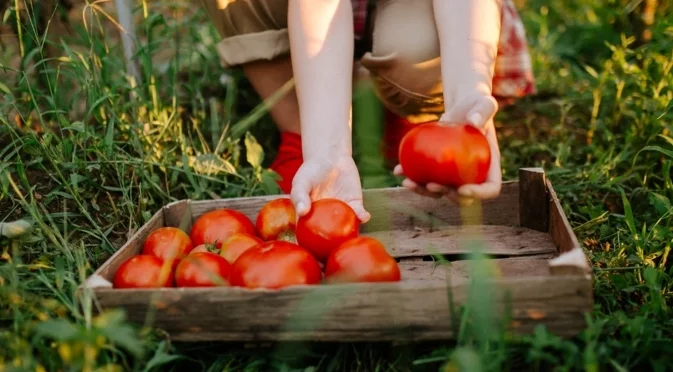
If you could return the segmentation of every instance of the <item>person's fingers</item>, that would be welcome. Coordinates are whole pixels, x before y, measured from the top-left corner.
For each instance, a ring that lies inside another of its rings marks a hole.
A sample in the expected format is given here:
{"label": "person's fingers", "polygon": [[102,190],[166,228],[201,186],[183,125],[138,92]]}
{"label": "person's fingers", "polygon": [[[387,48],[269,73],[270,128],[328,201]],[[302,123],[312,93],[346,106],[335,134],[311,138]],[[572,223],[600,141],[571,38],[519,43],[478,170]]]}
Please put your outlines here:
{"label": "person's fingers", "polygon": [[393,174],[397,176],[402,176],[404,175],[402,167],[400,164],[399,164],[394,167]]}
{"label": "person's fingers", "polygon": [[432,182],[425,185],[426,189],[431,192],[436,193],[447,194],[450,190],[451,189],[447,187],[436,183],[432,183]]}
{"label": "person's fingers", "polygon": [[490,95],[478,94],[474,94],[463,98],[457,102],[441,116],[440,121],[447,123],[462,123],[467,122],[479,128],[483,128],[493,117],[496,113],[498,109],[498,104],[494,97]]}
{"label": "person's fingers", "polygon": [[488,174],[485,182],[481,184],[471,184],[462,186],[458,189],[458,193],[461,197],[481,199],[491,199],[497,197],[501,190],[502,180],[502,176],[499,147],[493,126],[492,119],[485,124],[486,136],[490,146],[491,152],[491,163],[489,167]]}
{"label": "person's fingers", "polygon": [[466,117],[468,121],[473,125],[480,128],[484,127],[489,120],[494,116],[498,109],[498,104],[494,97],[490,96],[481,96],[473,105],[473,106],[467,113]]}
{"label": "person's fingers", "polygon": [[481,199],[491,199],[496,197],[499,195],[501,188],[501,183],[497,182],[486,182],[481,184],[471,184],[462,186],[458,190],[458,194],[462,197]]}
{"label": "person's fingers", "polygon": [[370,213],[367,212],[364,207],[362,201],[356,201],[348,203],[356,214],[361,222],[362,223],[367,223],[371,217]]}
{"label": "person's fingers", "polygon": [[296,210],[297,218],[304,216],[310,211],[311,203],[310,195],[311,187],[310,179],[300,170],[295,176],[293,180],[291,192],[291,199]]}
{"label": "person's fingers", "polygon": [[420,195],[428,197],[436,198],[440,198],[442,195],[442,193],[436,193],[428,191],[426,188],[421,185],[417,184],[409,179],[405,179],[402,183],[402,186]]}

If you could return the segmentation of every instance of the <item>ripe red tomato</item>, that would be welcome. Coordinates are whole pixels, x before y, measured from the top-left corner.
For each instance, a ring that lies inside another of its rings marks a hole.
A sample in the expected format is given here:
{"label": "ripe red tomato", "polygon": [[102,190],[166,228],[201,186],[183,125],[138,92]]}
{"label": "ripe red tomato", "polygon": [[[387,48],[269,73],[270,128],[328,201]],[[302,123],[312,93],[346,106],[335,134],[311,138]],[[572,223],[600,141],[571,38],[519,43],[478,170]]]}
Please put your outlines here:
{"label": "ripe red tomato", "polygon": [[208,252],[212,253],[219,254],[219,250],[215,245],[211,244],[202,244],[198,246],[194,248],[193,248],[190,254],[192,254],[200,252]]}
{"label": "ripe red tomato", "polygon": [[390,256],[383,245],[376,239],[369,237],[362,236],[350,240],[341,245],[333,251],[328,260],[326,265],[325,274],[326,281],[332,283],[377,282],[393,282],[401,280],[401,273],[398,265],[394,258]]}
{"label": "ripe red tomato", "polygon": [[309,213],[301,217],[297,222],[296,237],[299,245],[307,249],[320,261],[326,261],[330,253],[342,243],[359,235],[360,222],[355,213],[349,205],[337,199],[322,199],[312,203]]}
{"label": "ripe red tomato", "polygon": [[262,243],[262,240],[255,236],[243,233],[236,233],[231,236],[221,245],[219,254],[229,262],[232,263],[245,251]]}
{"label": "ripe red tomato", "polygon": [[487,175],[491,160],[490,144],[480,130],[469,124],[464,124],[452,126],[435,123],[421,124],[407,133],[401,141],[399,149],[399,158],[406,177],[419,184],[423,185],[431,182],[446,186],[457,187],[467,184],[479,184],[486,181]]}
{"label": "ripe red tomato", "polygon": [[185,232],[178,228],[172,227],[162,227],[150,233],[143,245],[141,254],[151,255],[170,262],[174,269],[182,258],[188,255],[193,248],[193,245],[190,238]]}
{"label": "ripe red tomato", "polygon": [[261,238],[265,241],[276,240],[278,239],[292,241],[294,238],[294,234],[296,227],[296,212],[293,204],[289,198],[279,198],[268,202],[260,211],[256,220],[256,228]]}
{"label": "ripe red tomato", "polygon": [[227,286],[231,265],[222,257],[216,254],[209,252],[199,252],[191,254],[180,262],[175,271],[175,279],[178,287],[204,287]]}
{"label": "ripe red tomato", "polygon": [[229,278],[231,285],[248,288],[256,288],[277,289],[295,285],[303,285],[318,284],[323,277],[317,261],[308,251],[297,245],[286,241],[270,241],[248,250],[241,255],[233,265]]}
{"label": "ripe red tomato", "polygon": [[124,262],[117,270],[113,282],[114,288],[147,288],[172,287],[174,282],[174,278],[171,266],[167,262],[164,266],[164,261],[157,257],[149,255],[137,255]]}
{"label": "ripe red tomato", "polygon": [[206,243],[214,244],[218,247],[232,235],[239,232],[252,235],[256,235],[255,227],[250,219],[245,215],[239,211],[228,209],[219,209],[204,213],[194,223],[190,235],[194,245],[200,245]]}

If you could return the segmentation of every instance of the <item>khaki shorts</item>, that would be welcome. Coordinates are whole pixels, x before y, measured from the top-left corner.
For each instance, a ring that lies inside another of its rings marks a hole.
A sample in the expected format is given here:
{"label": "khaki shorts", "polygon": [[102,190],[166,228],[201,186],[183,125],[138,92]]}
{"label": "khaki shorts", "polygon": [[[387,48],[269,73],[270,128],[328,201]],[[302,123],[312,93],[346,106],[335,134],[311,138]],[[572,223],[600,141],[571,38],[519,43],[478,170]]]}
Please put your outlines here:
{"label": "khaki shorts", "polygon": [[[438,119],[444,110],[441,76],[439,43],[433,11],[433,0],[375,0],[375,8],[370,20],[372,31],[367,34],[371,40],[371,49],[362,56],[361,63],[369,72],[379,99],[391,111],[416,123]],[[290,49],[287,25],[288,0],[202,0],[206,10],[222,38],[217,47],[223,67],[233,67],[257,61],[270,60],[289,55]],[[509,7],[504,7],[503,28],[511,18],[511,23],[523,30],[511,0],[505,0]],[[525,34],[522,40],[515,40],[525,46]],[[501,37],[501,43],[509,39]],[[496,75],[499,66],[496,60]],[[526,58],[527,54],[518,53]],[[513,16],[507,16],[513,11]]]}

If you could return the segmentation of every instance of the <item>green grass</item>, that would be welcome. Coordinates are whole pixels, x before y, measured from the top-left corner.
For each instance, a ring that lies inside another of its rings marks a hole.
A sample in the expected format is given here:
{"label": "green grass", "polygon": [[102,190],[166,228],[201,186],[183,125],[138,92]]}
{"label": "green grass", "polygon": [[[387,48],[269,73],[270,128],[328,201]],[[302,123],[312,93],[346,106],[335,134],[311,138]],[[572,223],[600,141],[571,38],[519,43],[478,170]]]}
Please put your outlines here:
{"label": "green grass", "polygon": [[[661,6],[650,44],[635,46],[624,1],[528,0],[522,15],[527,27],[541,97],[526,99],[498,113],[498,125],[505,179],[515,179],[518,167],[542,166],[553,182],[572,225],[594,267],[596,305],[585,332],[571,340],[561,339],[541,328],[529,336],[515,338],[487,327],[488,306],[478,294],[468,306],[475,322],[464,323],[458,342],[411,345],[298,345],[257,349],[219,345],[174,344],[159,331],[132,326],[117,311],[94,317],[92,300],[75,298],[75,288],[161,206],[173,200],[220,198],[276,192],[272,174],[265,169],[275,154],[259,148],[275,148],[278,133],[240,72],[220,69],[214,47],[217,35],[193,2],[142,2],[148,12],[138,9],[144,41],[139,52],[144,82],[134,87],[121,73],[125,65],[116,37],[102,35],[97,22],[113,29],[96,2],[86,28],[75,24],[75,35],[61,41],[36,34],[29,22],[21,35],[39,47],[25,50],[26,71],[14,71],[7,67],[18,51],[9,47],[0,51],[0,64],[5,67],[0,79],[0,221],[30,220],[34,228],[17,238],[0,237],[0,370],[145,371],[161,370],[332,371],[452,370],[619,370],[670,370],[673,366],[673,338],[670,249],[673,237],[672,226],[673,102],[673,12],[670,6]],[[378,111],[371,109],[371,95],[361,91],[356,101],[356,153],[366,188],[395,183],[376,157],[377,129]],[[60,54],[47,65],[41,47],[54,42]],[[46,84],[37,84],[41,66],[48,66]]]}

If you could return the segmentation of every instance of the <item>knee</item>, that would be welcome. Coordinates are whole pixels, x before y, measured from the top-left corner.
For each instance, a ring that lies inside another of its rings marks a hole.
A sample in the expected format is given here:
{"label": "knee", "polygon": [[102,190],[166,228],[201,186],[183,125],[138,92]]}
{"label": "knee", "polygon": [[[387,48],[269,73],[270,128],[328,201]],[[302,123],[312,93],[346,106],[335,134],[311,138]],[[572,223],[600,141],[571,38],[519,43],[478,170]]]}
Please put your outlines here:
{"label": "knee", "polygon": [[432,7],[432,0],[378,0],[376,10],[372,40],[372,51],[363,56],[362,65],[369,70],[377,95],[386,107],[397,114],[416,121],[436,120],[443,111],[439,42]]}
{"label": "knee", "polygon": [[[397,52],[382,56],[378,56],[373,53],[366,53],[361,60],[362,64],[369,72],[375,92],[383,105],[396,114],[407,118],[412,122],[421,122],[437,120],[444,110],[440,58],[438,57],[423,61],[414,63],[408,54],[401,49]],[[415,56],[416,51],[411,51]]]}
{"label": "knee", "polygon": [[229,67],[241,65],[261,60],[270,60],[289,53],[289,39],[287,29],[287,0],[202,0],[205,10],[222,39],[217,45],[217,49],[224,67]]}

